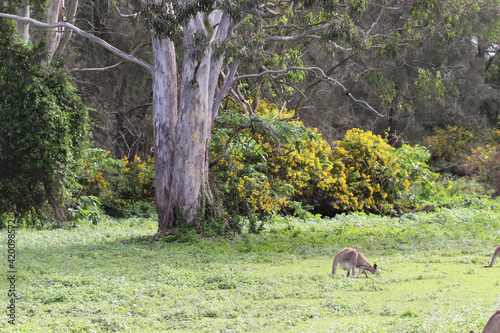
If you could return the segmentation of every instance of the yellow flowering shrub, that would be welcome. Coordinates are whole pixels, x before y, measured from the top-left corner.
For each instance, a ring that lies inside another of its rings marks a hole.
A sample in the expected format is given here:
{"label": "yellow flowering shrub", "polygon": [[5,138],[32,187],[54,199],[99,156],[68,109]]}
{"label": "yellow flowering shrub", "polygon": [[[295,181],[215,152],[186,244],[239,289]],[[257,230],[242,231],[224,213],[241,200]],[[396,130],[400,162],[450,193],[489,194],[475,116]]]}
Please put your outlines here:
{"label": "yellow flowering shrub", "polygon": [[464,162],[465,170],[468,171],[470,176],[474,176],[479,181],[483,182],[485,186],[493,189],[494,191],[492,195],[495,197],[500,195],[500,147],[497,145],[487,145],[483,146],[480,146],[472,150],[471,154],[465,157]]}
{"label": "yellow flowering shrub", "polygon": [[[284,183],[279,178],[273,177],[270,163],[268,163],[269,155],[273,153],[276,145],[272,138],[268,136],[265,129],[256,124],[252,127],[243,129],[232,143],[228,154],[210,170],[212,176],[216,178],[215,182],[218,187],[227,211],[242,214],[259,212],[266,214],[276,212],[287,206],[290,195],[294,187]],[[212,160],[221,153],[226,142],[235,129],[248,118],[234,107],[218,117],[219,125],[212,137],[210,156]],[[267,103],[263,102],[259,105],[258,112],[264,120],[277,115]],[[285,111],[281,116],[286,117],[293,115]],[[279,121],[275,119],[275,124],[278,125]]]}
{"label": "yellow flowering shrub", "polygon": [[500,142],[500,130],[496,129],[478,129],[474,130],[458,127],[450,126],[446,128],[436,128],[431,136],[425,138],[424,143],[431,152],[434,164],[439,166],[463,162],[465,158],[473,153],[473,150],[480,146],[497,146]]}
{"label": "yellow flowering shrub", "polygon": [[388,144],[381,136],[373,134],[369,131],[363,131],[359,129],[353,129],[348,131],[342,141],[337,141],[333,156],[344,164],[347,184],[347,193],[343,194],[341,198],[336,198],[334,207],[344,210],[366,211],[381,213],[390,213],[395,210],[399,211],[417,207],[414,196],[410,194],[410,185],[415,184],[423,184],[425,189],[426,183],[433,181],[437,175],[430,172],[426,163],[430,155],[424,147],[404,145],[400,148],[396,149]]}
{"label": "yellow flowering shrub", "polygon": [[494,189],[494,196],[500,195],[500,130],[495,128],[474,130],[451,126],[444,129],[435,129],[433,135],[426,138],[425,142],[433,154],[433,162],[436,166],[443,167],[444,170],[471,177],[475,177],[478,181],[483,182],[486,186]]}
{"label": "yellow flowering shrub", "polygon": [[[308,129],[304,128],[306,135],[301,136],[294,142],[295,150],[284,156],[278,154],[272,146],[268,145],[268,152],[269,158],[268,163],[271,175],[275,180],[283,183],[292,188],[290,199],[299,202],[310,205],[314,205],[328,201],[332,201],[334,197],[339,197],[343,194],[347,193],[347,185],[344,165],[333,157],[331,147],[321,136],[316,129]],[[296,124],[302,127],[302,123],[298,122]]]}
{"label": "yellow flowering shrub", "polygon": [[[392,207],[389,203],[387,208],[383,208],[383,204],[388,201],[390,194],[386,185],[388,179],[392,179],[396,182],[401,181],[401,177],[394,179],[394,175],[398,165],[394,162],[396,157],[395,153],[395,149],[388,144],[379,136],[374,135],[370,132],[365,132],[359,129],[352,129],[345,134],[344,140],[335,142],[337,146],[333,153],[335,157],[345,165],[346,181],[348,185],[347,193],[335,203],[336,208],[359,211],[368,210],[385,210]],[[407,190],[410,184],[402,182],[403,190]]]}
{"label": "yellow flowering shrub", "polygon": [[[406,145],[397,150],[388,145],[381,137],[356,129],[349,131],[343,140],[337,142],[333,149],[316,130],[305,127],[300,121],[283,122],[279,120],[293,116],[293,111],[281,110],[275,105],[262,100],[257,109],[257,116],[266,121],[266,127],[260,126],[258,122],[240,131],[230,144],[229,153],[210,170],[219,187],[226,209],[239,214],[254,213],[269,213],[287,210],[296,206],[292,202],[297,202],[310,207],[327,204],[337,211],[359,211],[389,213],[394,209],[407,209],[416,205],[407,193],[411,183],[418,182],[424,174],[429,181],[432,176],[425,163],[430,155],[423,147],[412,148]],[[248,115],[243,114],[236,108],[231,108],[221,115],[216,131],[213,135],[210,155],[212,160],[221,153],[229,137],[239,125],[249,119]],[[270,133],[270,129],[283,145],[278,153],[276,140]]]}
{"label": "yellow flowering shrub", "polygon": [[155,200],[154,173],[154,161],[152,158],[145,160],[141,160],[139,156],[135,156],[134,160],[130,163],[126,157],[119,159],[115,159],[110,156],[110,152],[99,149],[95,149],[89,152],[83,167],[82,174],[79,181],[82,185],[82,195],[89,195],[99,197],[101,205],[108,214],[120,217],[127,215],[128,213],[136,203],[142,202],[154,204]]}

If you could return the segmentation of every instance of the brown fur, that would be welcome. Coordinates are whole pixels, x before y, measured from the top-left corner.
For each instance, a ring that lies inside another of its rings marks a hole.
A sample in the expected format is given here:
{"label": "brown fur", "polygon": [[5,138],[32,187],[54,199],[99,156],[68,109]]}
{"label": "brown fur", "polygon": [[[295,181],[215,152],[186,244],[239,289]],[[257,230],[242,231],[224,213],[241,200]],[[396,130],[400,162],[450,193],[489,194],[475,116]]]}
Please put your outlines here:
{"label": "brown fur", "polygon": [[486,268],[492,267],[495,262],[497,258],[500,253],[500,244],[495,250],[492,257],[491,261],[489,265],[483,267],[488,267]]}
{"label": "brown fur", "polygon": [[490,317],[483,330],[482,333],[500,333],[500,311],[497,311]]}
{"label": "brown fur", "polygon": [[360,268],[358,274],[356,277],[359,278],[360,273],[364,273],[367,278],[369,278],[365,271],[368,271],[375,274],[379,274],[376,262],[373,266],[369,264],[366,258],[361,251],[353,248],[344,248],[335,255],[332,268],[332,274],[336,273],[338,263],[344,270],[347,270],[347,277],[351,276],[355,277],[355,272],[356,268]]}

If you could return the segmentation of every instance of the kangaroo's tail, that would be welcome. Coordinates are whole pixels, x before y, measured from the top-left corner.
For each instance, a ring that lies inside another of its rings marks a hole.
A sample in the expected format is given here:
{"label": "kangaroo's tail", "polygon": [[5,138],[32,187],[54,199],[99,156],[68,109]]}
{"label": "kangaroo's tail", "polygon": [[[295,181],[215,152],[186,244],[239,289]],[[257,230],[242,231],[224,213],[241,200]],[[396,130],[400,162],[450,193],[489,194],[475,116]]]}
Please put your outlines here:
{"label": "kangaroo's tail", "polygon": [[336,272],[339,259],[338,256],[335,256],[333,261],[332,270],[332,274],[334,274],[335,276]]}
{"label": "kangaroo's tail", "polygon": [[492,267],[496,260],[500,252],[500,245],[495,251],[492,257],[490,264],[487,266],[483,266],[486,267]]}

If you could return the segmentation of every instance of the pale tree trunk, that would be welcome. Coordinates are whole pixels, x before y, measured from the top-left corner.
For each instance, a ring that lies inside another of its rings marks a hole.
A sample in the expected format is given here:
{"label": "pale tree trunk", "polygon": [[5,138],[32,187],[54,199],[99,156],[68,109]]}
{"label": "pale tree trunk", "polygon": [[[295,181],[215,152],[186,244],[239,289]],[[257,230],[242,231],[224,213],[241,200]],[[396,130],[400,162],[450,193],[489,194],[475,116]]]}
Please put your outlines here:
{"label": "pale tree trunk", "polygon": [[[183,25],[184,45],[179,48],[183,50],[182,76],[178,82],[175,45],[172,40],[152,28],[152,66],[142,60],[117,49],[106,42],[67,23],[60,25],[70,28],[75,32],[90,39],[123,58],[146,68],[153,77],[153,108],[156,200],[159,222],[158,235],[174,232],[178,225],[177,220],[182,219],[187,223],[192,223],[201,209],[201,204],[205,199],[212,200],[208,182],[210,131],[223,98],[229,90],[238,66],[237,60],[233,63],[221,88],[217,86],[223,62],[223,54],[212,52],[212,47],[218,43],[222,44],[230,38],[232,31],[237,24],[219,10],[215,10],[207,17],[207,13],[199,13],[187,20]],[[55,26],[27,18],[27,21],[49,28]],[[197,35],[205,35],[207,43],[201,43],[193,38]],[[0,13],[0,17],[23,19],[12,15]]]}
{"label": "pale tree trunk", "polygon": [[173,183],[174,181],[174,176],[172,172],[176,156],[176,150],[177,144],[175,140],[176,125],[178,116],[177,107],[177,73],[175,57],[175,47],[171,40],[153,33],[152,44],[154,75],[153,76],[153,114],[154,132],[155,172],[155,189],[156,203],[159,221],[159,231],[164,230],[165,232],[173,226],[174,215],[175,196]]}
{"label": "pale tree trunk", "polygon": [[[63,51],[71,36],[72,32],[70,29],[63,29],[63,35],[58,44],[51,59],[56,59],[60,57]],[[66,21],[71,24],[74,24],[77,10],[78,6],[78,0],[66,0]]]}
{"label": "pale tree trunk", "polygon": [[[66,21],[66,17],[64,5],[64,0],[51,0],[49,4],[48,17],[47,23],[56,23],[60,21]],[[49,55],[50,59],[51,59],[58,45],[63,32],[63,28],[61,27],[51,29],[52,32],[49,37],[48,45]]]}
{"label": "pale tree trunk", "polygon": [[205,199],[211,201],[211,195],[208,184],[208,158],[210,139],[210,132],[213,122],[212,108],[214,102],[215,88],[222,64],[220,56],[214,57],[210,47],[205,48],[194,57],[193,49],[201,46],[194,39],[195,33],[204,31],[203,14],[199,14],[187,22],[183,27],[185,52],[183,57],[182,72],[179,89],[176,84],[177,77],[174,46],[168,38],[156,35],[153,39],[153,55],[155,71],[153,85],[154,94],[153,109],[155,136],[156,199],[159,218],[159,234],[174,232],[179,218],[191,224],[202,208],[200,203]]}
{"label": "pale tree trunk", "polygon": [[[20,36],[22,40],[27,41],[29,40],[29,22],[17,21],[17,28],[20,33]],[[21,2],[21,7],[19,10],[19,16],[26,17],[30,17],[30,7],[26,0],[25,0]]]}

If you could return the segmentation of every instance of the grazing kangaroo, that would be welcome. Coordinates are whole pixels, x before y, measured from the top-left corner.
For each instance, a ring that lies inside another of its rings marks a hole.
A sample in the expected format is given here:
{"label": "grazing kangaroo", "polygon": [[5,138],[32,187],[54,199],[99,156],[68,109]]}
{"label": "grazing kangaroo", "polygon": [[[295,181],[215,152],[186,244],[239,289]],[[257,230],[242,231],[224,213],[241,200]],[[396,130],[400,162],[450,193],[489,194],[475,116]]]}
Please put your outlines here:
{"label": "grazing kangaroo", "polygon": [[500,333],[500,311],[496,311],[489,319],[484,328],[482,332],[483,333]]}
{"label": "grazing kangaroo", "polygon": [[495,250],[492,257],[491,261],[489,265],[483,267],[492,267],[495,262],[497,258],[500,253],[500,244]]}
{"label": "grazing kangaroo", "polygon": [[347,270],[347,277],[349,277],[352,271],[352,277],[355,277],[355,272],[356,268],[360,268],[357,277],[358,279],[361,272],[365,274],[366,278],[369,278],[365,271],[368,271],[375,274],[379,274],[376,262],[373,266],[369,264],[366,258],[361,251],[353,248],[345,248],[336,254],[334,258],[332,270],[332,274],[336,274],[337,264],[339,264],[345,270]]}

